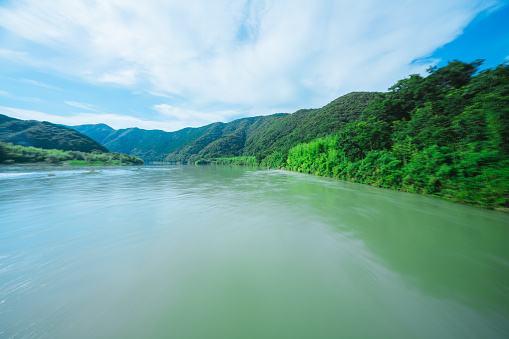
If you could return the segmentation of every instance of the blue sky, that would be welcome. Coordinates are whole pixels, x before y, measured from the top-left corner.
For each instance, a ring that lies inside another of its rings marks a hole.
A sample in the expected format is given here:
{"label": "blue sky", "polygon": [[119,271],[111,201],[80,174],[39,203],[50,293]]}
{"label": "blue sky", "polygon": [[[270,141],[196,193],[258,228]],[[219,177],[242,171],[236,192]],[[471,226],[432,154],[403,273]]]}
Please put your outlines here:
{"label": "blue sky", "polygon": [[509,0],[346,0],[340,1],[310,0],[191,0],[181,1],[143,0],[0,0],[0,113],[19,118],[41,120],[70,125],[90,123],[106,123],[115,128],[137,127],[170,131],[249,116],[295,111],[301,108],[317,108],[350,91],[384,91],[398,80],[411,74],[424,74],[427,68],[434,65],[442,66],[454,59],[470,62],[480,58],[486,59],[485,67],[494,67],[509,60]]}

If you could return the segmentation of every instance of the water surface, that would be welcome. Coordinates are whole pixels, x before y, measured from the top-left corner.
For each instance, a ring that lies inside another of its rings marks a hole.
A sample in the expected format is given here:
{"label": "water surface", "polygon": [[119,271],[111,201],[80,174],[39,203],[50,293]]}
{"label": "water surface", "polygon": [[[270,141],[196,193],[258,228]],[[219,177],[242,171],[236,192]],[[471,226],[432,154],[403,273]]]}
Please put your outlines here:
{"label": "water surface", "polygon": [[291,172],[248,169],[237,167],[191,166],[125,168],[78,168],[31,166],[3,166],[0,170],[0,338],[325,338],[352,337],[375,338],[507,338],[509,333],[509,215],[446,202],[437,199]]}

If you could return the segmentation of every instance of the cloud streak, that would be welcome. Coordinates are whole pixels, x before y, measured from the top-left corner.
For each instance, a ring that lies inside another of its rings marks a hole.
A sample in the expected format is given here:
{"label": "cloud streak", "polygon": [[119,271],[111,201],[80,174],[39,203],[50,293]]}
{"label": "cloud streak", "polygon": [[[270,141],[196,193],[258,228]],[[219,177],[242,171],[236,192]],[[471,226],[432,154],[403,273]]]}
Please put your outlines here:
{"label": "cloud streak", "polygon": [[67,105],[83,109],[100,113],[102,113],[92,105],[90,104],[82,103],[70,101],[65,101],[65,102]]}
{"label": "cloud streak", "polygon": [[6,91],[0,90],[0,96],[10,99],[18,101],[30,102],[33,103],[40,103],[42,100],[38,98],[24,97],[22,97],[18,96]]}
{"label": "cloud streak", "polygon": [[62,89],[55,86],[51,85],[45,83],[30,79],[20,79],[19,81],[29,84],[53,90],[62,90]]}

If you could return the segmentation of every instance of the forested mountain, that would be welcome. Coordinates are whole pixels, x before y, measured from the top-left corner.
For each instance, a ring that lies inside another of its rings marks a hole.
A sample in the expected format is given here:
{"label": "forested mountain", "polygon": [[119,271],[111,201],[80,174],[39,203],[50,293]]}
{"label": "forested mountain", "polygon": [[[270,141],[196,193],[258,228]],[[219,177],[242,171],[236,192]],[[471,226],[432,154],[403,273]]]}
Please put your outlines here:
{"label": "forested mountain", "polygon": [[289,151],[287,161],[281,164],[292,170],[329,176],[371,185],[436,196],[469,204],[509,211],[509,66],[505,63],[496,68],[478,72],[481,61],[470,63],[455,61],[440,69],[431,68],[427,77],[413,75],[396,83],[388,92],[378,94],[359,119],[348,123],[336,134],[298,145]]}
{"label": "forested mountain", "polygon": [[348,94],[337,99],[320,109],[300,110],[292,114],[277,114],[239,119],[228,123],[214,123],[198,128],[187,128],[174,132],[167,132],[156,130],[146,130],[134,128],[115,130],[104,124],[72,126],[78,131],[94,139],[111,150],[138,156],[147,161],[189,162],[193,163],[200,159],[212,159],[224,157],[251,156],[258,154],[263,156],[286,153],[290,148],[301,142],[309,141],[317,137],[337,133],[344,124],[359,117],[361,113],[375,96],[375,93],[358,92]]}
{"label": "forested mountain", "polygon": [[94,151],[109,152],[106,148],[96,141],[91,138],[72,129],[47,122],[31,121],[27,121],[13,118],[0,114],[0,141],[24,146],[31,146],[46,149],[57,149],[67,151],[73,151],[90,152]]}

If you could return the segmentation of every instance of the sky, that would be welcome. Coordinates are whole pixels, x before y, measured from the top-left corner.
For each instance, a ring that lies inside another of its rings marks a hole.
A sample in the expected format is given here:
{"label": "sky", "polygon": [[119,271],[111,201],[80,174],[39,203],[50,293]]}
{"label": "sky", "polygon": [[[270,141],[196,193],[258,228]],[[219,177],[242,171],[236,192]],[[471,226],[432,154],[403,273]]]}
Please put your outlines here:
{"label": "sky", "polygon": [[302,108],[319,108],[338,97],[353,91],[385,91],[399,80],[413,74],[425,74],[430,66],[443,66],[455,59],[467,62],[485,58],[484,68],[492,68],[509,60],[509,0],[262,0],[0,0],[0,113],[16,118],[37,120],[69,125],[105,123],[116,129],[134,127],[172,131],[251,116],[293,112]]}

